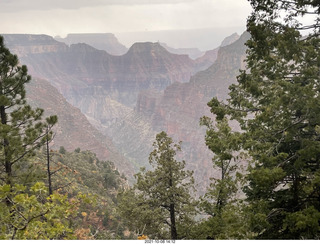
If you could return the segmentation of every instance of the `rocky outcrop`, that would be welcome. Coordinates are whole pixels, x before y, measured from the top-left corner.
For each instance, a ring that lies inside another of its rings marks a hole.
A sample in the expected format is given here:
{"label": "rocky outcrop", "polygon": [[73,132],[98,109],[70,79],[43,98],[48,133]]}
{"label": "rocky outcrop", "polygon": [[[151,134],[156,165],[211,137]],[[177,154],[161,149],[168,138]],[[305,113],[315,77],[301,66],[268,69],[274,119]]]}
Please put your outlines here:
{"label": "rocky outcrop", "polygon": [[56,40],[62,42],[66,43],[68,45],[81,43],[85,43],[99,50],[103,50],[112,55],[122,55],[126,53],[128,49],[118,41],[114,34],[110,33],[76,33],[72,34],[69,34],[64,38],[59,37],[55,37]]}

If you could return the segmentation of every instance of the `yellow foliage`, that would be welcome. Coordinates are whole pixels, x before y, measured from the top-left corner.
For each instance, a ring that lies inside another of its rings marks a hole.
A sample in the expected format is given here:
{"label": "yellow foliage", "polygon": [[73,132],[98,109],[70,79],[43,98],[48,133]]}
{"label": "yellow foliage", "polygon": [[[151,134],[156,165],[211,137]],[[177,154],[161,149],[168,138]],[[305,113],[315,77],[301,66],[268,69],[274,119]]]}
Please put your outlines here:
{"label": "yellow foliage", "polygon": [[145,235],[139,235],[138,238],[138,240],[145,240],[149,238]]}
{"label": "yellow foliage", "polygon": [[86,218],[87,214],[86,212],[82,212],[81,214],[84,218],[85,216]]}
{"label": "yellow foliage", "polygon": [[80,240],[90,240],[94,239],[90,236],[90,230],[89,228],[85,229],[87,228],[82,228],[75,230],[75,234],[77,239]]}

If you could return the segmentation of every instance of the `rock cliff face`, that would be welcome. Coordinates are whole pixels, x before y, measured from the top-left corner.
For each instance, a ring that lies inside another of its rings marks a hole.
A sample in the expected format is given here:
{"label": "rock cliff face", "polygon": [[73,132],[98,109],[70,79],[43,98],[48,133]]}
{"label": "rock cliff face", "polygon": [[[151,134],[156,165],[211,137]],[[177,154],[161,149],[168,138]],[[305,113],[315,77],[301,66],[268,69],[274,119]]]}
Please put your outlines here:
{"label": "rock cliff face", "polygon": [[57,42],[51,37],[46,35],[42,35],[20,34],[5,34],[1,36],[3,36],[5,41],[6,46],[14,53],[18,55],[20,59],[26,56],[31,53],[35,54],[46,53],[52,53],[63,52],[67,50],[67,45]]}
{"label": "rock cliff face", "polygon": [[186,160],[188,168],[194,170],[197,181],[199,191],[204,191],[209,182],[209,178],[215,173],[212,167],[211,159],[213,155],[207,148],[204,141],[205,132],[205,128],[200,128],[199,123],[199,119],[204,115],[212,117],[206,104],[215,96],[221,99],[226,99],[229,85],[235,82],[240,68],[244,69],[245,47],[244,43],[248,38],[248,34],[244,33],[236,42],[230,45],[220,48],[216,62],[206,70],[199,72],[191,78],[190,82],[181,84],[178,83],[168,86],[161,97],[156,97],[146,93],[141,95],[136,106],[138,112],[150,118],[151,122],[151,127],[156,131],[165,131],[176,140],[183,142],[183,158]]}
{"label": "rock cliff face", "polygon": [[78,34],[68,34],[66,38],[55,37],[55,40],[66,43],[68,45],[81,43],[85,43],[99,50],[103,50],[107,52],[112,55],[122,55],[126,53],[128,49],[118,41],[114,34],[110,33],[80,33]]}
{"label": "rock cliff face", "polygon": [[58,123],[53,128],[55,136],[51,146],[55,149],[59,149],[60,146],[64,146],[67,150],[72,151],[77,148],[81,148],[81,150],[90,150],[95,153],[102,160],[108,160],[113,161],[119,170],[129,176],[133,175],[134,170],[131,164],[115,147],[111,139],[100,132],[88,121],[84,114],[81,113],[79,109],[74,107],[66,101],[64,97],[47,81],[42,79],[35,78],[26,86],[28,103],[35,107],[45,108],[45,116],[54,115],[58,115]]}
{"label": "rock cliff face", "polygon": [[[19,55],[21,62],[27,64],[31,73],[48,80],[74,105],[80,107],[76,104],[81,103],[80,98],[93,95],[92,91],[101,90],[102,96],[107,96],[127,106],[134,107],[140,90],[152,89],[163,90],[169,85],[175,82],[187,82],[191,76],[199,70],[198,66],[186,55],[178,55],[170,53],[157,43],[135,43],[124,56],[113,56],[103,51],[98,50],[86,44],[74,44],[69,47],[66,44],[58,42],[47,36],[28,35],[28,38],[22,36],[6,35],[5,39],[9,48],[14,52]],[[34,45],[38,37],[47,39],[49,44],[45,43],[42,45],[40,41]],[[53,53],[49,51],[51,47],[54,47]]]}
{"label": "rock cliff face", "polygon": [[[70,103],[81,110],[92,124],[107,137],[112,139],[115,146],[131,163],[131,169],[137,170],[140,166],[148,166],[148,158],[156,133],[164,130],[177,141],[183,141],[183,154],[178,156],[186,160],[187,168],[194,170],[200,193],[204,191],[209,182],[209,178],[214,174],[211,161],[212,155],[204,143],[205,128],[199,128],[199,119],[204,115],[211,116],[206,104],[214,95],[222,99],[226,99],[228,86],[235,81],[239,68],[243,68],[243,60],[245,56],[245,49],[244,42],[248,37],[245,32],[235,43],[220,48],[215,62],[208,69],[199,72],[201,66],[199,61],[190,59],[187,55],[178,55],[170,53],[158,43],[136,43],[123,56],[113,56],[103,51],[98,50],[86,44],[74,44],[69,47],[63,43],[49,41],[57,46],[55,51],[37,52],[32,49],[28,49],[29,43],[19,45],[19,49],[15,49],[15,41],[11,40],[9,47],[24,53],[21,62],[27,65],[33,75],[48,79],[64,96]],[[78,132],[79,137],[84,129],[79,128]]]}

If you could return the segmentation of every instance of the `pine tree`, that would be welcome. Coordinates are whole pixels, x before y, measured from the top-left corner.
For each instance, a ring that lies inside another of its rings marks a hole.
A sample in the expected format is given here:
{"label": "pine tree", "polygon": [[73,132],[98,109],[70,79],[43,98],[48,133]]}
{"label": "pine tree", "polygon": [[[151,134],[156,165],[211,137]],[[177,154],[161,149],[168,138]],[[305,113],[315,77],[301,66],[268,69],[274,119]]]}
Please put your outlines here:
{"label": "pine tree", "polygon": [[15,174],[13,167],[24,159],[33,154],[34,150],[44,145],[46,138],[46,127],[52,127],[56,122],[58,117],[54,116],[46,118],[46,122],[42,120],[43,110],[38,108],[33,110],[26,102],[25,84],[30,83],[31,78],[27,73],[27,68],[25,65],[19,66],[17,56],[10,53],[10,51],[6,48],[2,37],[0,35],[0,114],[1,118],[0,129],[0,160],[2,169],[1,172],[1,177],[4,182],[11,186],[13,185]]}
{"label": "pine tree", "polygon": [[[320,5],[318,0],[301,1],[297,0],[289,1],[251,0],[250,2],[254,10],[247,22],[248,31],[251,35],[251,39],[247,43],[248,49],[246,62],[248,70],[243,70],[238,77],[238,83],[230,86],[230,97],[226,103],[213,98],[209,104],[217,119],[230,118],[239,122],[242,132],[241,149],[247,151],[251,158],[251,162],[248,175],[248,184],[245,191],[249,205],[253,214],[250,220],[254,231],[258,233],[258,238],[271,239],[320,238],[320,232],[320,121],[320,72],[320,40],[319,36],[320,28]],[[313,16],[313,23],[305,25],[301,21],[300,17]]]}
{"label": "pine tree", "polygon": [[63,219],[68,217],[73,211],[73,206],[66,199],[66,197],[58,194],[53,194],[48,197],[47,190],[43,182],[32,182],[34,181],[23,182],[20,176],[25,173],[22,169],[26,169],[30,163],[29,159],[51,136],[50,128],[57,122],[57,116],[51,116],[42,120],[43,109],[33,109],[27,104],[25,86],[31,79],[27,72],[27,66],[20,66],[16,55],[11,54],[4,44],[3,38],[0,35],[0,115],[1,119],[0,126],[0,212],[1,221],[0,226],[1,231],[0,235],[0,239],[49,238],[63,238],[70,234],[72,231],[65,223]]}
{"label": "pine tree", "polygon": [[207,190],[206,194],[202,197],[200,205],[205,214],[210,216],[198,225],[195,234],[201,239],[230,239],[249,238],[252,233],[249,233],[246,222],[245,215],[242,211],[243,204],[240,198],[240,189],[243,178],[242,171],[244,170],[240,163],[243,161],[242,153],[238,153],[240,146],[241,134],[232,130],[226,119],[219,121],[214,125],[212,120],[207,117],[202,117],[200,123],[201,125],[205,125],[207,129],[205,140],[208,147],[214,154],[212,161],[217,176],[211,178],[211,183]]}
{"label": "pine tree", "polygon": [[[179,144],[174,144],[172,140],[165,132],[161,132],[156,136],[156,140],[153,145],[154,149],[150,154],[149,161],[154,170],[152,171],[143,170],[135,176],[137,181],[132,190],[120,195],[120,204],[119,208],[122,215],[130,222],[136,224],[130,228],[135,228],[140,230],[145,229],[145,233],[139,234],[146,234],[154,238],[162,238],[181,239],[186,238],[190,229],[194,222],[193,218],[196,212],[195,207],[195,202],[190,192],[194,189],[194,181],[192,176],[193,172],[184,170],[185,165],[184,161],[180,162],[175,159],[176,152],[181,150]],[[169,236],[165,231],[169,230]]]}

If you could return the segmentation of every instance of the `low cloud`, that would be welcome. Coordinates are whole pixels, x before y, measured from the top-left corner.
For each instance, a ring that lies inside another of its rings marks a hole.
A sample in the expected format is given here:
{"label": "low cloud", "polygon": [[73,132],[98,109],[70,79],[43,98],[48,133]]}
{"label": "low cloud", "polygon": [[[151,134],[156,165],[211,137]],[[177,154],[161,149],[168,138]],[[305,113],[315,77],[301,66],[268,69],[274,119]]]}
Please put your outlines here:
{"label": "low cloud", "polygon": [[[251,10],[248,0],[132,0],[19,0],[0,0],[0,33],[20,33],[58,35],[65,36],[69,33],[116,33],[139,32],[150,32],[168,30],[191,30],[206,29],[227,30],[228,34],[244,29],[246,25],[246,19]],[[205,36],[196,34],[195,32],[187,32],[189,36],[183,36],[182,39],[189,40],[198,38],[200,43]],[[217,36],[215,39],[219,41],[225,37],[225,32],[217,31]],[[208,42],[213,39],[209,37]]]}
{"label": "low cloud", "polygon": [[195,0],[89,0],[91,1],[85,0],[26,0],[2,0],[1,5],[0,12],[6,13],[11,12],[30,11],[41,10],[46,11],[50,10],[59,9],[71,10],[78,9],[86,7],[93,7],[119,5],[124,5],[128,6],[141,5],[166,4],[172,4],[187,3],[197,1]]}

